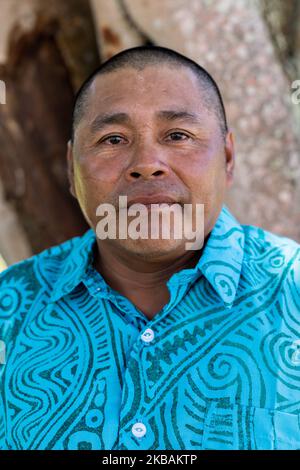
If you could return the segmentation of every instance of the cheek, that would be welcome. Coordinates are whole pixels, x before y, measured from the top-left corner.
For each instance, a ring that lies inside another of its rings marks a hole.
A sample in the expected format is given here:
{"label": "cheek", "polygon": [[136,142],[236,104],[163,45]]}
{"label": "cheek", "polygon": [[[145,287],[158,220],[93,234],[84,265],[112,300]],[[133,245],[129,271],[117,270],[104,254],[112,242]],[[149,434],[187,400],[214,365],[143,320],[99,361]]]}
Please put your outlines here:
{"label": "cheek", "polygon": [[119,178],[120,174],[116,166],[97,160],[86,159],[78,162],[74,167],[74,172],[75,188],[78,201],[83,211],[88,214],[90,218],[92,218],[99,204],[103,202],[107,202],[111,193],[113,192]]}
{"label": "cheek", "polygon": [[178,173],[180,172],[182,178],[188,186],[192,186],[194,190],[201,189],[201,187],[205,187],[210,186],[220,172],[221,167],[220,162],[221,158],[210,148],[205,151],[195,152],[187,154],[185,159],[184,157],[178,162]]}
{"label": "cheek", "polygon": [[113,159],[108,159],[93,157],[84,157],[78,161],[78,173],[81,179],[87,182],[87,184],[101,183],[102,184],[108,183],[114,184],[118,179],[123,170],[122,165],[122,160]]}
{"label": "cheek", "polygon": [[224,193],[226,177],[225,164],[225,157],[221,154],[207,153],[209,154],[199,154],[193,158],[189,159],[189,163],[182,167],[182,178],[187,186],[188,186],[195,202],[209,203],[220,197],[222,198]]}

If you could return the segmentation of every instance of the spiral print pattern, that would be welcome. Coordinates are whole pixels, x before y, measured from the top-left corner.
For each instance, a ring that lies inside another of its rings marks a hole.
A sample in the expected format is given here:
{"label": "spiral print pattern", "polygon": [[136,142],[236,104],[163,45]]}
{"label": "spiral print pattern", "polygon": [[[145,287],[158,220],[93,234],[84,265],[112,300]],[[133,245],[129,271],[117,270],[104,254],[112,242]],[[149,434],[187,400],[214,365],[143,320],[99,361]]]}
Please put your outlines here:
{"label": "spiral print pattern", "polygon": [[[111,289],[92,265],[95,236],[92,231],[48,250],[5,271],[0,276],[0,338],[7,345],[7,363],[0,365],[0,449],[118,449],[300,449],[299,415],[300,408],[300,248],[296,243],[250,226],[241,226],[224,207],[196,268],[174,274],[169,281],[170,299],[168,305],[150,320],[127,299]],[[131,429],[141,422],[147,431],[143,437],[137,437]],[[152,341],[144,342],[141,335],[147,328],[154,332]]]}

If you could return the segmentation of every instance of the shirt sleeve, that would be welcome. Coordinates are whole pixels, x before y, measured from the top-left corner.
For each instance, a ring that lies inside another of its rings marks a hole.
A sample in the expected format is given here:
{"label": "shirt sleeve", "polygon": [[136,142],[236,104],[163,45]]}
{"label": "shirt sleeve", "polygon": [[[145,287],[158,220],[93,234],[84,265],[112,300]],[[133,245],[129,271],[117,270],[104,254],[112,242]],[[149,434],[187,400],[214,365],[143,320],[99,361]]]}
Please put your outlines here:
{"label": "shirt sleeve", "polygon": [[[9,367],[9,358],[14,346],[22,322],[24,317],[23,313],[24,309],[24,299],[26,299],[26,283],[24,277],[26,281],[25,271],[29,272],[28,267],[28,263],[23,262],[10,267],[0,273],[0,450],[7,449],[7,415],[5,400],[5,379],[7,367]],[[25,306],[29,308],[29,302]]]}

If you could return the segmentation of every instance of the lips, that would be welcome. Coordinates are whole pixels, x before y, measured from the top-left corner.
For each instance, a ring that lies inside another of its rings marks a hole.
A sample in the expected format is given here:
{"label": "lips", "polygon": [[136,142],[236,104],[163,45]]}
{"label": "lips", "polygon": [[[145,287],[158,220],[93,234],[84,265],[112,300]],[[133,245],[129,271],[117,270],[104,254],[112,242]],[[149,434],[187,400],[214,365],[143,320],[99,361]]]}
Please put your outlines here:
{"label": "lips", "polygon": [[146,205],[148,206],[152,204],[161,204],[165,203],[170,205],[173,204],[180,203],[172,197],[168,195],[160,194],[156,195],[154,195],[148,196],[144,195],[138,196],[134,198],[128,198],[127,205],[128,208],[132,205],[137,203]]}

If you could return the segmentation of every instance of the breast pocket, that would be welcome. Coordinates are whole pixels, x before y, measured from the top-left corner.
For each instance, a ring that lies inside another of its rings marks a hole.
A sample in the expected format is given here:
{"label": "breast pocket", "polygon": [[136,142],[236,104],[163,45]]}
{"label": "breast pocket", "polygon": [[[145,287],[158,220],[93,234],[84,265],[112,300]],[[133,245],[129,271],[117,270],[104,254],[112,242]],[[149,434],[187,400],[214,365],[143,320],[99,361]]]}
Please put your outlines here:
{"label": "breast pocket", "polygon": [[202,449],[215,450],[293,450],[300,449],[300,434],[299,415],[276,410],[242,405],[238,404],[224,405],[219,402],[211,402],[208,406],[204,424]]}

